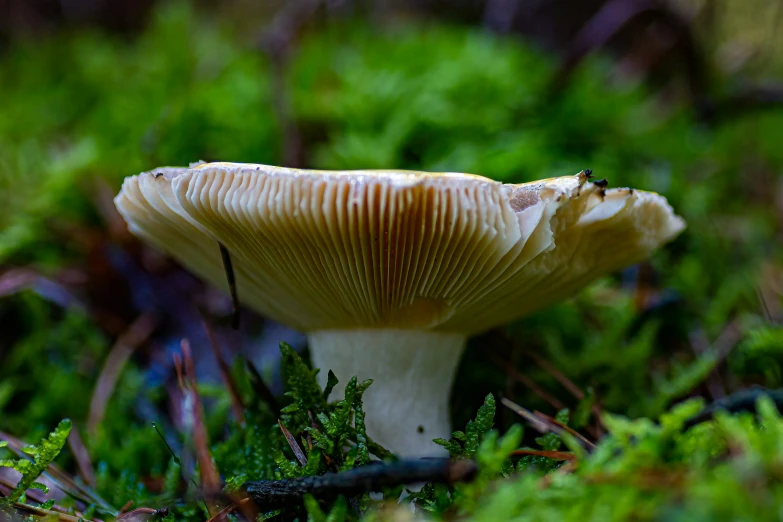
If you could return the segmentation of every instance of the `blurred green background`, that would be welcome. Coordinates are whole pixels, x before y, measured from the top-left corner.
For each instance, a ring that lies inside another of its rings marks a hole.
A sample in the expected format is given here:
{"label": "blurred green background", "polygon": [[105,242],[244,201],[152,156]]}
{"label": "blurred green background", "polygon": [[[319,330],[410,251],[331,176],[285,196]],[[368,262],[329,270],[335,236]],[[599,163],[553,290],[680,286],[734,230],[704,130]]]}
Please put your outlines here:
{"label": "blurred green background", "polygon": [[[128,234],[111,201],[124,177],[159,166],[218,160],[329,169],[395,168],[471,172],[511,183],[571,174],[588,167],[612,186],[629,186],[662,193],[689,225],[685,233],[651,260],[593,284],[575,298],[470,341],[453,399],[455,425],[464,425],[490,391],[547,413],[570,407],[574,427],[597,438],[605,430],[595,413],[605,411],[636,417],[656,417],[673,404],[694,395],[712,400],[754,384],[779,388],[783,382],[783,226],[783,7],[775,0],[523,2],[519,0],[390,2],[377,1],[203,2],[5,0],[0,11],[0,430],[33,440],[70,416],[99,471],[104,494],[122,480],[154,492],[170,458],[148,423],[154,420],[182,429],[172,392],[177,387],[170,355],[184,336],[191,340],[208,403],[207,424],[214,439],[224,435],[230,402],[214,366],[200,317],[206,314],[231,361],[240,354],[256,361],[275,392],[280,392],[276,345],[281,338],[306,351],[301,335],[246,312],[242,332],[230,331],[230,302]],[[496,420],[502,429],[516,420],[503,410]],[[63,464],[76,465],[68,452]]]}

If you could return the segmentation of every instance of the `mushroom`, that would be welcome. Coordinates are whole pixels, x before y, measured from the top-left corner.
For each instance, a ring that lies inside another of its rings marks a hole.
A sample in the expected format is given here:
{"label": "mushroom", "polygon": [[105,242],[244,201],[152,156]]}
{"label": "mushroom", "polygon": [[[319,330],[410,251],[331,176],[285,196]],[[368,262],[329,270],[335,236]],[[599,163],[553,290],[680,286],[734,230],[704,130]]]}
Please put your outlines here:
{"label": "mushroom", "polygon": [[127,178],[115,202],[131,231],[183,264],[209,283],[228,289],[218,243],[230,253],[240,299],[261,314],[307,333],[313,366],[323,369],[318,375],[323,386],[329,368],[345,382],[350,376],[375,379],[365,396],[368,435],[401,456],[419,456],[439,453],[431,439],[450,436],[449,398],[455,372],[467,337],[507,322],[575,293],[591,280],[641,260],[683,231],[685,225],[660,194],[628,189],[605,190],[605,181],[590,182],[590,172],[522,184],[503,184],[477,175],[404,171],[314,171],[235,163],[209,163],[185,168],[164,168]]}

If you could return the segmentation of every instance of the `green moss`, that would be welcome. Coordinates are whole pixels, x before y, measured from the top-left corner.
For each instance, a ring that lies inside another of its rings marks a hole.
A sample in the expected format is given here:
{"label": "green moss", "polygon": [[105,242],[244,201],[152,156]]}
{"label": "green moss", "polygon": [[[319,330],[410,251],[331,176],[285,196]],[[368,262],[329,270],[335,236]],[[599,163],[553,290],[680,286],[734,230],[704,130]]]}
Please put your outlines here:
{"label": "green moss", "polygon": [[[368,27],[351,22],[310,30],[295,50],[285,79],[307,166],[322,168],[406,168],[476,172],[511,183],[568,174],[589,166],[613,186],[627,185],[662,192],[689,223],[685,234],[641,269],[598,281],[575,297],[470,342],[454,390],[454,425],[466,427],[442,443],[456,458],[476,458],[482,469],[472,485],[428,485],[409,498],[419,508],[446,518],[458,513],[479,520],[773,520],[781,503],[780,420],[768,402],[761,403],[759,419],[746,414],[726,415],[682,433],[681,421],[698,409],[699,403],[676,404],[690,396],[729,391],[754,383],[782,386],[780,302],[759,303],[757,285],[779,302],[775,272],[783,259],[774,189],[781,182],[783,113],[761,112],[708,129],[693,119],[689,106],[668,101],[664,108],[647,86],[630,81],[618,82],[607,59],[597,56],[584,63],[557,96],[550,96],[558,61],[517,40],[457,26]],[[100,217],[91,201],[92,182],[100,178],[116,190],[122,177],[160,165],[217,159],[280,163],[281,133],[274,116],[270,67],[256,48],[238,39],[229,24],[204,16],[185,3],[167,2],[155,11],[148,29],[133,40],[85,30],[29,42],[13,42],[0,58],[0,99],[5,99],[0,134],[0,264],[32,265],[46,274],[69,264],[86,265],[85,255],[61,236],[59,225],[99,226]],[[247,408],[243,425],[226,421],[229,398],[223,387],[203,382],[212,455],[229,489],[237,490],[244,481],[316,474],[394,458],[366,434],[362,396],[370,383],[330,374],[326,390],[317,386],[316,373],[289,345],[283,345],[284,408],[280,419],[307,458],[302,466],[281,432],[271,408],[254,395],[243,370],[233,372]],[[61,307],[38,289],[0,300],[3,335],[0,353],[0,429],[38,441],[63,417],[85,421],[98,373],[112,343],[78,302]],[[110,504],[93,510],[104,519],[124,505],[171,506],[170,520],[197,521],[206,518],[189,479],[194,471],[177,463],[137,408],[141,402],[166,411],[165,389],[148,383],[142,370],[132,360],[120,376],[104,419],[95,433],[82,434],[98,473],[94,490]],[[524,407],[554,414],[564,404],[571,412],[569,424],[582,433],[597,433],[599,421],[609,432],[574,469],[548,457],[510,455],[516,448],[573,451],[566,440],[520,428],[512,411],[495,410],[494,397],[511,392]],[[559,404],[548,402],[487,361],[487,352],[511,362]],[[304,506],[313,521],[356,517],[343,499],[334,505]],[[541,356],[585,394],[580,400],[527,353]],[[165,434],[177,457],[189,451],[188,441],[169,426]],[[22,465],[33,482],[55,446],[48,446],[46,459]],[[348,381],[344,401],[328,400],[338,378]],[[66,448],[58,461],[73,472],[76,461]],[[716,78],[716,91],[730,90],[733,80]],[[722,344],[731,328],[737,330],[737,346]],[[376,517],[374,504],[364,497],[358,503]]]}
{"label": "green moss", "polygon": [[[70,420],[65,419],[45,438],[41,440],[39,444],[26,446],[21,449],[22,453],[32,459],[24,458],[0,460],[0,467],[7,467],[19,472],[21,476],[12,492],[7,496],[0,498],[0,508],[7,507],[23,498],[27,490],[36,489],[49,493],[49,487],[37,481],[40,476],[59,454],[66,442],[71,430],[72,425]],[[0,448],[7,446],[7,442],[0,442]],[[41,507],[48,509],[45,505]]]}

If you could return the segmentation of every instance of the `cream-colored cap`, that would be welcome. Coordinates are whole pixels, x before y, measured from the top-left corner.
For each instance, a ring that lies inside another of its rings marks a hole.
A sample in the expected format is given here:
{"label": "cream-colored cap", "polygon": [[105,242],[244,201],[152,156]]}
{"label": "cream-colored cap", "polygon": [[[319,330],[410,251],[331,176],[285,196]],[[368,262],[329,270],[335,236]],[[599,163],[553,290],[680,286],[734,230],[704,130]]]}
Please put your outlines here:
{"label": "cream-colored cap", "polygon": [[304,331],[361,328],[423,329],[470,334],[491,328],[575,293],[590,280],[641,260],[686,227],[661,195],[629,189],[604,190],[602,184],[590,182],[586,173],[517,185],[504,184],[470,174],[399,171],[313,171],[234,163],[208,163],[189,168],[164,168],[127,178],[114,202],[134,233],[173,257],[200,277],[221,288],[227,288],[218,242],[226,247],[232,258],[240,301],[271,318]]}

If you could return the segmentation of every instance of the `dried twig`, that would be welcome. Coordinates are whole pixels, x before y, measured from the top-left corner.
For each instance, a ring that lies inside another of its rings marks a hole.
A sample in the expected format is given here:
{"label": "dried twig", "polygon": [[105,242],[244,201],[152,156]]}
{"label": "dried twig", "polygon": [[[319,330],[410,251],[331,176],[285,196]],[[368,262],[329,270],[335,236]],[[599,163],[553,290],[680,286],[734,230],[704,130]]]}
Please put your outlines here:
{"label": "dried twig", "polygon": [[118,378],[127,362],[135,350],[148,339],[157,326],[157,320],[152,314],[143,314],[137,318],[123,334],[119,337],[109,353],[95,387],[91,401],[88,423],[88,431],[91,435],[95,435],[99,425],[103,419],[108,402],[112,394]]}
{"label": "dried twig", "polygon": [[[119,512],[119,516],[124,514],[130,510],[134,503],[134,501],[133,500],[129,500],[120,508]],[[146,508],[141,508],[144,509]]]}
{"label": "dried twig", "polygon": [[539,411],[535,411],[534,414],[535,415],[549,425],[550,431],[554,431],[551,427],[556,426],[576,439],[586,449],[591,450],[595,448],[595,444],[581,434],[566,425],[551,417]]}
{"label": "dried twig", "polygon": [[195,367],[188,340],[183,339],[181,343],[182,361],[180,368],[184,369],[184,373],[179,379],[184,385],[182,391],[186,398],[186,402],[190,407],[189,415],[191,423],[193,445],[198,463],[202,489],[207,492],[217,491],[221,488],[220,478],[210,455],[207,431],[203,419],[203,406],[198,392]]}
{"label": "dried twig", "polygon": [[509,377],[529,388],[533,392],[553,407],[558,410],[565,408],[565,406],[561,401],[544,390],[536,384],[533,380],[517,371],[514,367],[501,358],[494,354],[489,354],[490,360],[499,367],[504,370]]}
{"label": "dried twig", "polygon": [[523,350],[522,353],[533,360],[535,363],[554,378],[576,398],[579,400],[583,400],[585,396],[584,392],[575,384],[569,379],[551,363],[543,357],[533,351],[527,350]]}
{"label": "dried twig", "polygon": [[577,432],[554,419],[540,412],[532,412],[513,402],[505,398],[501,398],[501,403],[519,415],[524,419],[530,423],[533,428],[543,434],[551,432],[560,436],[567,435],[573,437],[586,450],[591,451],[596,447],[593,443]]}
{"label": "dried twig", "polygon": [[564,460],[571,461],[576,459],[576,454],[569,452],[556,451],[536,450],[521,449],[513,451],[511,455],[524,456],[537,456],[549,458],[556,460]]}
{"label": "dried twig", "polygon": [[243,423],[245,406],[239,393],[238,388],[233,378],[229,367],[223,356],[221,349],[214,332],[206,317],[201,313],[201,319],[202,325],[207,335],[211,349],[217,361],[219,370],[229,392],[232,405],[232,410],[236,419],[239,423]]}
{"label": "dried twig", "polygon": [[501,403],[508,408],[520,416],[529,423],[530,423],[533,428],[540,433],[544,434],[551,431],[547,425],[530,411],[504,397],[501,398]]}
{"label": "dried twig", "polygon": [[[541,368],[548,373],[573,395],[577,399],[581,401],[585,399],[585,393],[574,383],[551,363],[546,359],[538,354],[528,350],[523,350],[523,353],[530,358]],[[601,410],[599,405],[596,403],[591,406],[591,411],[597,423],[595,428],[589,427],[584,428],[594,437],[599,439],[603,433],[603,428],[601,422]]]}
{"label": "dried twig", "polygon": [[83,522],[83,518],[79,516],[75,516],[70,514],[53,510],[49,510],[19,502],[15,502],[13,505],[17,510],[44,517],[55,517],[57,521],[70,522]]}
{"label": "dried twig", "polygon": [[38,279],[39,275],[31,269],[24,268],[8,270],[0,276],[0,297],[9,296],[29,287]]}
{"label": "dried twig", "polygon": [[302,466],[306,466],[308,460],[303,451],[300,447],[295,438],[290,432],[284,425],[281,420],[278,419],[278,424],[287,441],[295,456]]}
{"label": "dried twig", "polygon": [[146,521],[153,516],[159,512],[153,508],[140,507],[123,513],[117,518],[117,522],[121,521],[126,522],[137,522]]}
{"label": "dried twig", "polygon": [[206,521],[209,522],[215,522],[227,519],[227,515],[239,509],[243,506],[252,500],[249,498],[245,498],[232,503],[224,508],[216,514]]}
{"label": "dried twig", "polygon": [[[581,401],[585,399],[586,395],[577,385],[551,363],[542,356],[530,350],[522,348],[511,338],[503,332],[497,332],[503,343],[511,347],[511,354],[521,353],[533,360],[538,366],[548,373],[576,398]],[[499,357],[496,353],[487,353],[487,357],[496,365],[503,369],[509,378],[524,385],[559,411],[566,407],[564,403],[543,389],[530,378],[516,370],[516,365]],[[585,428],[591,436],[597,439],[603,435],[603,428],[600,421],[601,413],[600,407],[597,403],[592,405],[591,410],[596,420],[596,426]],[[592,171],[588,169],[584,171],[591,178]]]}
{"label": "dried twig", "polygon": [[710,353],[715,358],[713,367],[706,379],[705,383],[708,391],[712,399],[719,399],[725,396],[724,384],[721,381],[717,372],[720,363],[725,360],[742,337],[743,332],[737,320],[731,320],[723,329],[711,347],[703,330],[700,328],[690,334],[690,343],[693,351],[699,356],[704,356]]}
{"label": "dried twig", "polygon": [[30,289],[43,298],[62,307],[76,306],[84,309],[84,304],[58,279],[70,280],[69,283],[84,282],[77,271],[60,270],[57,281],[47,278],[29,267],[11,269],[0,275],[0,298],[12,295],[22,291]]}
{"label": "dried twig", "polygon": [[343,472],[278,481],[257,481],[245,483],[244,488],[250,497],[266,509],[300,505],[304,494],[309,494],[320,500],[333,499],[340,495],[348,497],[362,493],[400,485],[421,482],[452,483],[472,480],[478,470],[474,461],[462,460],[454,462],[449,459],[423,459],[421,460],[405,460],[387,464],[380,464],[364,466]]}
{"label": "dried twig", "polygon": [[94,486],[95,482],[95,474],[90,457],[89,453],[83,442],[79,433],[78,429],[74,426],[71,431],[68,438],[68,443],[76,460],[79,472],[87,485]]}

